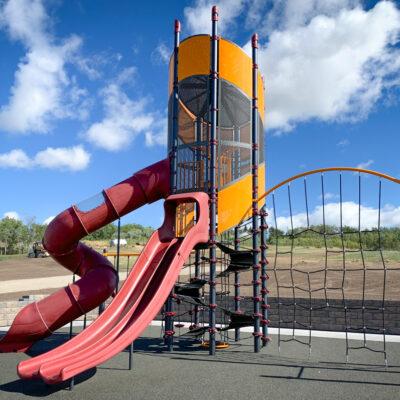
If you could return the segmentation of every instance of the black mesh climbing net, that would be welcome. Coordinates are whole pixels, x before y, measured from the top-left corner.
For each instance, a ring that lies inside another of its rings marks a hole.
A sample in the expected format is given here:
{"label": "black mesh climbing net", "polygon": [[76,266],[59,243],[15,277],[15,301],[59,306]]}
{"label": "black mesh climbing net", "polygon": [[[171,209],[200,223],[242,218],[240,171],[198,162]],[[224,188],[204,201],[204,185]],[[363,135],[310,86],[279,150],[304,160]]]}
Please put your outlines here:
{"label": "black mesh climbing net", "polygon": [[[399,316],[397,312],[400,298],[398,287],[400,268],[400,220],[399,216],[400,208],[393,205],[399,197],[392,193],[386,198],[392,202],[383,203],[383,186],[397,185],[382,178],[377,179],[367,173],[348,172],[349,179],[344,179],[344,171],[326,174],[322,173],[286,184],[270,195],[267,203],[270,208],[269,257],[271,321],[278,326],[278,346],[283,342],[294,341],[308,346],[311,353],[313,330],[327,330],[344,332],[346,345],[346,360],[351,350],[364,349],[382,354],[387,365],[387,335],[400,333],[398,326]],[[318,205],[312,196],[316,196],[315,184],[319,186]],[[327,179],[331,187],[337,186],[335,191],[327,191]],[[314,187],[310,191],[310,178]],[[297,186],[294,195],[293,184]],[[356,343],[352,338],[359,339]]]}
{"label": "black mesh climbing net", "polygon": [[[367,350],[383,356],[384,362],[388,362],[388,339],[400,334],[400,292],[398,283],[400,276],[400,181],[383,175],[355,169],[335,169],[322,171],[312,171],[286,181],[267,193],[265,206],[259,210],[259,241],[261,290],[258,298],[254,297],[253,258],[252,237],[254,233],[251,220],[244,221],[234,229],[223,233],[218,239],[217,250],[216,309],[216,331],[220,341],[234,343],[257,334],[262,335],[264,346],[268,343],[268,329],[276,330],[279,349],[285,342],[296,342],[307,347],[311,353],[313,337],[320,336],[319,331],[333,331],[336,337],[344,339],[346,361],[354,350]],[[174,293],[174,324],[176,337],[206,341],[210,327],[209,320],[209,248],[205,245],[194,250],[182,271]],[[253,331],[255,301],[261,302],[260,332]]]}

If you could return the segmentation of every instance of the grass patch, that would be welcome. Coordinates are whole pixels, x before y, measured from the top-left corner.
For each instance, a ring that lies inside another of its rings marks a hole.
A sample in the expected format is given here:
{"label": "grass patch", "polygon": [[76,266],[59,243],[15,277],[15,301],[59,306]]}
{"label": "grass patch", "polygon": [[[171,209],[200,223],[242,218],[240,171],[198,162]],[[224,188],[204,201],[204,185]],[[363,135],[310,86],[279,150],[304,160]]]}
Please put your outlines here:
{"label": "grass patch", "polygon": [[17,254],[15,255],[0,255],[0,262],[3,261],[18,259],[21,259],[26,258],[26,255],[21,254]]}

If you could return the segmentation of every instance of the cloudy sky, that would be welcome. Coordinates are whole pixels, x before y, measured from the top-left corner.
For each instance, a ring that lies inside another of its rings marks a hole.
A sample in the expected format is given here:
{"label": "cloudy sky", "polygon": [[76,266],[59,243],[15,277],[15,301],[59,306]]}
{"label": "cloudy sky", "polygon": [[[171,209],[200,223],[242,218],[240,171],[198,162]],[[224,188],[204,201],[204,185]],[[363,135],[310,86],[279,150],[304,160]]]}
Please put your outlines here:
{"label": "cloudy sky", "polygon": [[[39,222],[125,178],[137,170],[166,156],[167,63],[171,52],[173,21],[178,17],[182,22],[182,36],[209,32],[211,2],[206,0],[135,2],[130,1],[48,0],[0,0],[0,214],[24,219],[36,217]],[[391,1],[323,0],[223,0],[216,3],[220,6],[220,26],[222,34],[249,51],[249,39],[255,30],[260,34],[260,66],[266,80],[267,98],[266,133],[267,187],[293,174],[318,167],[331,166],[363,166],[400,177],[399,153],[400,7]],[[125,220],[158,226],[163,216],[160,203],[136,211]],[[387,199],[388,220],[399,218],[397,195]],[[348,211],[351,215],[353,206],[349,200]],[[312,211],[319,216],[317,203]],[[330,203],[338,202],[333,193]]]}

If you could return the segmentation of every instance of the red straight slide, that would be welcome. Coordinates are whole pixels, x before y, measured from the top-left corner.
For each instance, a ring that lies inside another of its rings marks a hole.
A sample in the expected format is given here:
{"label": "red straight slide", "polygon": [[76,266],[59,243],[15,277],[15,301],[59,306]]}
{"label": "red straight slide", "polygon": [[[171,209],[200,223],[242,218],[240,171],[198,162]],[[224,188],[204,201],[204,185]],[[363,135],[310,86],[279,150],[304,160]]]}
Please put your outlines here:
{"label": "red straight slide", "polygon": [[[37,341],[50,335],[59,328],[96,307],[107,299],[115,290],[118,280],[116,273],[111,263],[99,253],[80,242],[80,239],[137,208],[145,204],[167,197],[170,191],[169,184],[169,160],[165,159],[138,172],[129,178],[104,191],[90,201],[71,207],[60,214],[50,223],[45,233],[43,244],[53,258],[66,268],[80,276],[80,280],[54,293],[41,301],[29,304],[18,313],[11,327],[5,336],[0,339],[0,352],[26,351]],[[98,334],[107,329],[114,321],[107,321],[104,326],[99,327]],[[148,250],[149,258],[155,259],[152,250]],[[158,252],[163,252],[163,246],[159,246]]]}
{"label": "red straight slide", "polygon": [[[17,371],[22,378],[32,378],[39,375],[46,383],[52,384],[64,381],[86,370],[102,363],[120,352],[137,338],[154,318],[166,300],[174,284],[185,261],[196,244],[208,242],[208,195],[204,193],[188,193],[168,197],[164,204],[165,210],[165,220],[162,226],[153,234],[134,267],[121,289],[107,309],[84,331],[65,344],[45,354],[20,363]],[[195,202],[199,211],[196,225],[187,232],[184,238],[177,238],[175,230],[176,209],[179,204]]]}

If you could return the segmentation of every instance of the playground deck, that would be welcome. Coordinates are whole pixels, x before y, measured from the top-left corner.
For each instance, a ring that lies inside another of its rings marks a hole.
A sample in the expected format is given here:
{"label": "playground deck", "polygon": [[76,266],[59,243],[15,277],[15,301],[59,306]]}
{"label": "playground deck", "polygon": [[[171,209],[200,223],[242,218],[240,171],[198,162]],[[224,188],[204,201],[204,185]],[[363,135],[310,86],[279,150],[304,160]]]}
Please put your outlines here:
{"label": "playground deck", "polygon": [[[363,351],[356,351],[350,355],[349,364],[345,362],[345,345],[343,339],[313,338],[313,349],[310,358],[306,347],[295,343],[284,343],[279,355],[276,336],[272,335],[272,343],[258,355],[253,354],[252,338],[242,341],[240,345],[218,352],[214,358],[192,342],[186,341],[172,353],[161,352],[160,328],[152,326],[146,330],[143,337],[135,342],[135,349],[132,372],[128,370],[128,353],[122,353],[97,368],[77,377],[74,390],[69,393],[68,385],[48,387],[42,382],[19,380],[14,368],[17,362],[28,357],[23,354],[3,354],[0,360],[0,399],[15,399],[27,396],[45,397],[51,399],[143,399],[147,398],[187,400],[192,399],[306,399],[310,400],[347,398],[360,399],[395,399],[400,397],[400,346],[396,343],[389,343],[389,366],[385,369],[381,355]],[[32,353],[36,354],[58,345],[66,338],[62,332],[33,346]]]}

